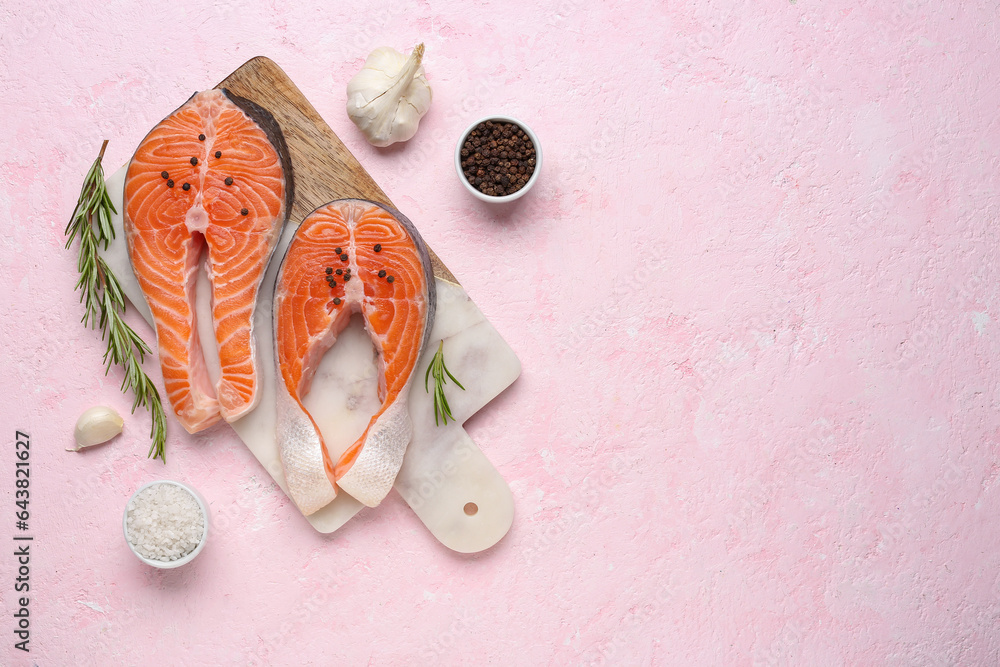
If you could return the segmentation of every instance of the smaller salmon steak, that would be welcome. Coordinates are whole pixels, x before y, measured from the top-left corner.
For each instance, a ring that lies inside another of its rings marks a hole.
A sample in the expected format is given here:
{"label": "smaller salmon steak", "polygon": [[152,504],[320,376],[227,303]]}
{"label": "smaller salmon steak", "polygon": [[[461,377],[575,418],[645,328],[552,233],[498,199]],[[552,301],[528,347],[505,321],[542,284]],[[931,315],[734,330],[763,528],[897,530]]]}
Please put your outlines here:
{"label": "smaller salmon steak", "polygon": [[[248,101],[218,89],[198,93],[156,126],[141,142],[128,167],[125,183],[124,222],[130,261],[153,317],[166,394],[180,423],[193,434],[220,420],[235,421],[254,408],[260,396],[253,323],[259,287],[291,206],[292,186],[290,165],[281,132],[270,113]],[[196,326],[195,289],[203,254],[207,254],[206,266],[212,292],[212,318],[221,370],[217,386],[212,386]]]}
{"label": "smaller salmon steak", "polygon": [[[306,217],[289,245],[276,282],[274,304],[276,364],[279,372],[277,438],[289,495],[306,516],[333,501],[338,486],[369,508],[378,505],[391,489],[413,432],[407,405],[410,383],[432,327],[436,298],[435,285],[427,248],[413,225],[398,212],[365,200],[350,199],[329,202]],[[381,405],[358,440],[334,462],[314,421],[301,400],[308,394],[315,370],[326,351],[330,350],[354,313],[361,313],[376,351]]]}

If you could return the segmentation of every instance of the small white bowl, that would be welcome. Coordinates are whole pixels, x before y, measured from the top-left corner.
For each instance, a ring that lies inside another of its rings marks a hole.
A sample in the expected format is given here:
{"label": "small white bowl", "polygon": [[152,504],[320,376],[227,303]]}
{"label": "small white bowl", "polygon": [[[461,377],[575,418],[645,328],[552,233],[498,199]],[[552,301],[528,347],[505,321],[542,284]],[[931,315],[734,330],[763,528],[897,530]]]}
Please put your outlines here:
{"label": "small white bowl", "polygon": [[[482,201],[493,203],[503,203],[515,200],[526,194],[536,182],[541,171],[542,163],[542,150],[539,140],[530,127],[523,122],[515,118],[501,115],[491,115],[479,119],[472,123],[461,135],[455,149],[455,166],[460,182],[469,192]],[[525,186],[512,194],[501,196],[488,195],[481,192],[468,182],[463,172],[461,150],[469,134],[481,123],[486,121],[503,122],[511,123],[523,129],[534,146],[536,163],[532,174]]]}
{"label": "small white bowl", "polygon": [[[143,485],[133,493],[126,504],[122,521],[123,531],[126,543],[134,555],[142,562],[152,567],[162,569],[173,569],[191,562],[202,550],[208,538],[209,526],[209,515],[206,502],[199,493],[192,488],[182,483],[171,480],[156,480]],[[202,513],[204,529],[199,543],[192,551],[182,558],[172,561],[162,561],[149,559],[138,553],[128,538],[128,508],[134,498],[145,489],[158,484],[168,484],[176,486],[190,493],[195,499]]]}

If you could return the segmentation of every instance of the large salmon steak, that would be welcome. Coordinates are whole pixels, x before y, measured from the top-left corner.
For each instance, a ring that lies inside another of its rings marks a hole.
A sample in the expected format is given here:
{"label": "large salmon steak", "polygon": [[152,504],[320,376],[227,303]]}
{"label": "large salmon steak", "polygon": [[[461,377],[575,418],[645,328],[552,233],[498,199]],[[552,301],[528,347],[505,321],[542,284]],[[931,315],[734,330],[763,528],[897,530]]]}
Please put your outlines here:
{"label": "large salmon steak", "polygon": [[[197,93],[157,125],[141,142],[127,168],[124,198],[124,225],[130,261],[153,319],[166,394],[179,422],[193,434],[220,420],[235,421],[254,408],[260,397],[260,381],[253,325],[261,282],[291,207],[293,191],[290,160],[280,128],[268,111],[221,88]],[[211,286],[212,321],[222,374],[213,387],[198,334],[195,303],[196,279],[203,261]]]}
{"label": "large salmon steak", "polygon": [[[333,500],[339,487],[367,506],[377,506],[392,487],[413,431],[408,410],[409,387],[432,327],[436,300],[435,282],[427,248],[413,224],[399,212],[366,200],[344,199],[323,205],[305,218],[288,246],[276,280],[273,309],[276,361],[279,378],[277,394],[277,440],[289,495],[304,514],[309,515]],[[362,316],[376,353],[381,405],[358,440],[336,459],[330,455],[315,422],[303,404],[317,366],[356,312]]]}

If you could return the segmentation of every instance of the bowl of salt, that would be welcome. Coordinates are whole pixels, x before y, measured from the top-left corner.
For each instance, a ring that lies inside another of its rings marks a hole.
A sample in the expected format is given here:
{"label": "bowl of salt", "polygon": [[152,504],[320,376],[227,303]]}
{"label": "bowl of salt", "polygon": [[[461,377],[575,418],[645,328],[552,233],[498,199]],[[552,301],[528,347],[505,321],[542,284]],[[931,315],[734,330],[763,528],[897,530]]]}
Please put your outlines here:
{"label": "bowl of salt", "polygon": [[201,552],[208,537],[209,515],[205,501],[195,490],[179,482],[168,480],[157,480],[141,486],[128,501],[123,517],[123,529],[126,542],[133,553],[142,562],[152,567],[163,569],[177,568],[190,562]]}

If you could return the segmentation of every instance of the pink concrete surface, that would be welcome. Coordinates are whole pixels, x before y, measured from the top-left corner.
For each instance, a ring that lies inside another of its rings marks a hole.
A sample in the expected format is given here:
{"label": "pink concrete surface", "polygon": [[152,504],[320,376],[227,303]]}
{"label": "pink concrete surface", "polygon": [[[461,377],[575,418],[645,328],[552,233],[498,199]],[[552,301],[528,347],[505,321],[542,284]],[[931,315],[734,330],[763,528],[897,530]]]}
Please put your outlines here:
{"label": "pink concrete surface", "polygon": [[[3,425],[7,431],[0,459],[0,663],[7,665],[565,665],[994,665],[1000,662],[1000,271],[996,246],[1000,213],[999,35],[995,2],[598,2],[543,0],[528,3],[376,1],[265,3],[4,2],[0,8],[0,177]],[[467,426],[510,484],[517,504],[514,527],[498,547],[465,557],[439,546],[396,494],[328,538],[311,530],[232,433],[222,426],[192,438],[171,422],[167,466],[146,460],[148,416],[128,416],[122,438],[85,454],[65,453],[77,415],[97,402],[129,412],[117,372],[103,376],[99,335],[80,326],[73,256],[61,237],[84,173],[105,137],[109,169],[125,162],[144,133],[177,104],[260,53],[279,63],[450,267],[523,360],[523,376]],[[435,102],[413,141],[384,151],[369,147],[344,114],[346,82],[376,45],[408,49],[423,40]],[[154,572],[140,565],[124,546],[120,525],[124,501],[139,484],[163,476],[199,487],[211,504],[215,534],[199,559],[182,571]],[[485,113],[508,113],[530,122],[544,144],[546,163],[536,190],[515,205],[495,210],[467,195],[453,176],[452,151],[460,130]],[[13,650],[14,429],[31,432],[31,654]]]}

